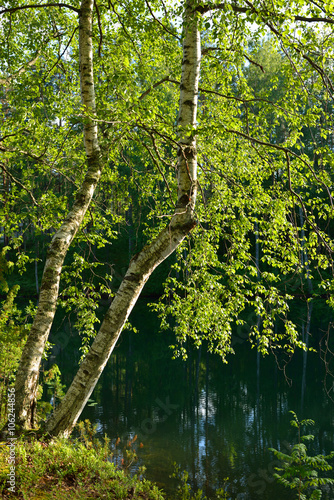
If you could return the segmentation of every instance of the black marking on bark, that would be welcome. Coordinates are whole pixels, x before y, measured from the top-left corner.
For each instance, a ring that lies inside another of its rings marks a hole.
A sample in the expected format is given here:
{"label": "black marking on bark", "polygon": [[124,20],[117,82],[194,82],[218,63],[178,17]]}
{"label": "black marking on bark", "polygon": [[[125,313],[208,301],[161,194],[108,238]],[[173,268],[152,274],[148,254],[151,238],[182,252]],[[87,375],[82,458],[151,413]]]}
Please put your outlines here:
{"label": "black marking on bark", "polygon": [[[179,224],[175,224],[174,229],[176,229],[180,231],[185,235],[189,233],[197,224],[195,220],[191,219],[186,222],[181,223]],[[175,241],[177,241],[176,239]]]}
{"label": "black marking on bark", "polygon": [[187,147],[184,149],[184,153],[187,158],[194,158],[195,156],[195,152],[193,147]]}
{"label": "black marking on bark", "polygon": [[58,254],[61,252],[63,244],[63,239],[58,237],[57,237],[53,239],[53,240],[48,251],[48,255]]}
{"label": "black marking on bark", "polygon": [[35,417],[36,401],[35,397],[34,397],[31,403],[30,414],[30,425],[31,429],[34,429],[35,427]]}
{"label": "black marking on bark", "polygon": [[132,274],[133,275],[126,276],[125,275],[124,280],[128,281],[137,282],[139,281],[139,279],[138,275]]}
{"label": "black marking on bark", "polygon": [[47,290],[49,291],[55,283],[55,279],[57,278],[58,273],[55,269],[50,267],[44,271],[43,279],[42,282],[40,292]]}
{"label": "black marking on bark", "polygon": [[184,195],[180,197],[177,203],[177,207],[179,208],[187,206],[188,202],[189,204],[190,199],[188,195],[184,194]]}
{"label": "black marking on bark", "polygon": [[194,105],[194,104],[192,100],[187,100],[183,102],[183,105],[190,106],[188,107],[193,107]]}
{"label": "black marking on bark", "polygon": [[185,231],[186,229],[188,233],[189,232],[197,225],[196,221],[193,220],[189,222],[184,225]]}
{"label": "black marking on bark", "polygon": [[191,218],[191,219],[186,222],[182,223],[180,226],[185,234],[186,234],[192,230],[197,224],[195,220]]}
{"label": "black marking on bark", "polygon": [[130,262],[132,262],[136,261],[138,257],[140,254],[140,252],[137,253],[132,257]]}
{"label": "black marking on bark", "polygon": [[78,192],[76,196],[76,200],[75,201],[76,207],[80,207],[81,208],[83,207],[89,202],[90,198],[90,194],[87,192]]}

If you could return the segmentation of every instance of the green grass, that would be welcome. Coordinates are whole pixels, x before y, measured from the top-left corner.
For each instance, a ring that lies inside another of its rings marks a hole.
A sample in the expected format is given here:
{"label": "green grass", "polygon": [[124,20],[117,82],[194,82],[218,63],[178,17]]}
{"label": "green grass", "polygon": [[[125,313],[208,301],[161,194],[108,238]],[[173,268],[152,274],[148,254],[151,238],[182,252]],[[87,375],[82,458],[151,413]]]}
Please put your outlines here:
{"label": "green grass", "polygon": [[80,499],[84,500],[93,499],[134,499],[163,500],[163,496],[156,486],[146,480],[140,480],[137,476],[131,477],[122,470],[118,470],[114,464],[109,461],[106,447],[88,447],[79,441],[57,440],[48,443],[41,441],[17,441],[15,449],[16,462],[15,473],[15,493],[9,491],[9,485],[7,478],[10,466],[8,462],[9,448],[3,442],[0,448],[0,494],[3,499],[18,498],[22,499],[65,500]]}

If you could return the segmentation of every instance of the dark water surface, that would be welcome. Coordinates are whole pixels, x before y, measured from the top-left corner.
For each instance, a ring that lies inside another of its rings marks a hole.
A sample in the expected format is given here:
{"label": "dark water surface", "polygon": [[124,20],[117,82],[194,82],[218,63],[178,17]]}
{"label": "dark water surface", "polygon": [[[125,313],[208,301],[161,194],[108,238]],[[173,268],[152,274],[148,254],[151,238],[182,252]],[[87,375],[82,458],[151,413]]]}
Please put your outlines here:
{"label": "dark water surface", "polygon": [[[189,481],[194,489],[201,488],[208,498],[214,498],[214,490],[225,486],[231,499],[258,500],[282,500],[296,498],[294,494],[273,482],[272,473],[278,464],[269,447],[286,451],[289,445],[296,442],[296,434],[289,424],[291,417],[288,410],[294,410],[300,418],[312,418],[317,424],[310,430],[316,436],[309,453],[329,453],[334,447],[334,405],[324,389],[324,366],[316,353],[295,355],[284,371],[287,355],[275,360],[274,356],[260,358],[239,335],[235,343],[236,355],[230,356],[228,364],[223,364],[218,356],[208,354],[204,348],[192,351],[187,361],[173,360],[171,351],[168,347],[173,337],[166,333],[157,333],[156,325],[143,303],[135,311],[133,323],[140,329],[140,333],[124,333],[92,396],[96,406],[87,407],[82,416],[98,424],[98,432],[102,437],[106,432],[113,444],[120,437],[115,459],[121,460],[121,453],[127,442],[137,436],[132,446],[137,452],[139,460],[132,469],[145,464],[147,478],[154,481],[171,497],[178,483],[170,477],[174,470],[174,463],[189,473]],[[63,370],[70,380],[73,358],[68,358],[68,350],[64,350],[61,355]],[[334,493],[324,493],[323,498],[334,499]],[[314,333],[314,343],[317,336],[324,334]]]}

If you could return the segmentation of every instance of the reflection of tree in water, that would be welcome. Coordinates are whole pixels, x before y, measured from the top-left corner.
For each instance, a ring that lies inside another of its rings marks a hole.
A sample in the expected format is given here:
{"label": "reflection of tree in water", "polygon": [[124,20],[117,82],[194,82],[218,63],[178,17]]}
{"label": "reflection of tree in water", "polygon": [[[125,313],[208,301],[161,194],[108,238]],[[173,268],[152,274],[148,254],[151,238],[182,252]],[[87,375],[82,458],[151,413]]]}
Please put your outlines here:
{"label": "reflection of tree in water", "polygon": [[329,398],[334,402],[334,350],[331,344],[331,338],[330,334],[333,327],[332,321],[328,326],[327,330],[322,337],[320,341],[320,352],[321,358],[325,366],[325,373],[324,384],[326,393]]}
{"label": "reflection of tree in water", "polygon": [[[321,384],[321,368],[312,352],[306,365],[302,353],[291,360],[288,366],[289,376],[293,381],[291,388],[272,357],[261,358],[260,385],[258,379],[256,350],[251,350],[246,342],[236,346],[236,356],[231,356],[226,366],[217,357],[206,353],[205,345],[201,351],[194,350],[186,361],[171,359],[168,334],[158,334],[132,333],[126,337],[115,351],[93,395],[93,399],[99,404],[95,408],[87,408],[84,416],[98,421],[101,434],[106,432],[114,443],[119,436],[124,442],[136,434],[145,447],[138,450],[139,463],[147,465],[147,477],[156,481],[162,487],[172,488],[175,483],[168,477],[173,471],[172,462],[177,462],[182,470],[188,470],[191,483],[194,488],[202,488],[208,498],[212,498],[214,490],[224,485],[224,478],[229,477],[228,490],[232,498],[284,500],[284,493],[272,482],[273,462],[274,458],[268,451],[269,446],[278,449],[295,438],[290,431],[288,410],[293,409],[299,411],[302,402],[301,383],[305,384],[303,401],[304,415],[314,419],[320,428],[320,434],[315,430],[316,439],[314,445],[321,452],[329,452],[333,445],[329,430],[334,420],[333,407],[326,397]],[[305,309],[299,313],[306,320]]]}

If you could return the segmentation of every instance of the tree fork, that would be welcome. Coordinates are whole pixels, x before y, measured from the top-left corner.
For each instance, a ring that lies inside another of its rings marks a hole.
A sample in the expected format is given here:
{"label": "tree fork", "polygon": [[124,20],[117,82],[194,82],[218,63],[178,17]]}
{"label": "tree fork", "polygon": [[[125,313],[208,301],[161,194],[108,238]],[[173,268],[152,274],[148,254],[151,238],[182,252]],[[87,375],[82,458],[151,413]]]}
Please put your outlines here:
{"label": "tree fork", "polygon": [[53,435],[68,436],[74,427],[102,372],[113,350],[125,324],[145,284],[156,267],[168,257],[179,245],[189,232],[195,226],[194,213],[197,191],[197,166],[196,137],[194,133],[196,126],[198,87],[201,54],[200,35],[198,28],[198,14],[191,10],[190,1],[186,8],[184,20],[185,32],[183,47],[182,72],[180,90],[179,117],[179,140],[182,150],[178,155],[178,199],[175,211],[170,223],[157,237],[153,242],[145,247],[131,261],[126,274],[107,312],[100,329],[89,351],[81,364],[77,373],[68,391],[53,415],[47,423],[47,431]]}
{"label": "tree fork", "polygon": [[[100,329],[89,351],[81,364],[77,373],[71,385],[56,411],[47,424],[47,430],[50,434],[68,436],[71,432],[94,388],[115,346],[125,324],[145,284],[156,267],[174,251],[195,224],[188,215],[189,220],[182,222],[177,221],[176,227],[168,227],[161,232],[153,243],[145,247],[137,256],[132,259],[127,272],[106,314]],[[176,220],[184,216],[175,216]]]}

